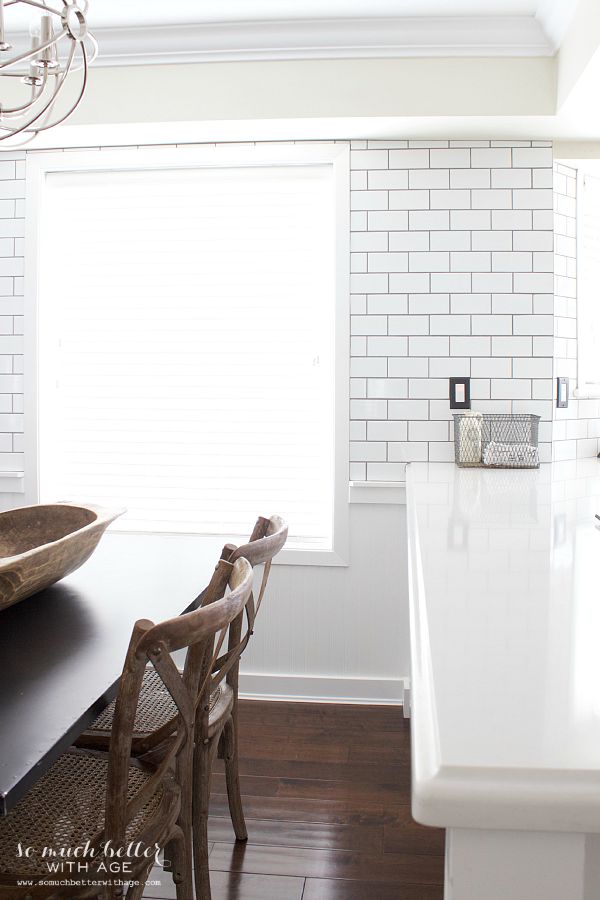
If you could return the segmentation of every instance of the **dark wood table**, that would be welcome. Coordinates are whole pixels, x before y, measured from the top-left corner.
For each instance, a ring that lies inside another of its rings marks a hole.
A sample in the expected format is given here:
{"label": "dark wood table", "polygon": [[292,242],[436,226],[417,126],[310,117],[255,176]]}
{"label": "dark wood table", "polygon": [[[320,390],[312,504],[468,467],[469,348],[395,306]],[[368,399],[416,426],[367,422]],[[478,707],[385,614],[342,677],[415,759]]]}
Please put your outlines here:
{"label": "dark wood table", "polygon": [[6,815],[32,786],[114,698],[134,622],[141,617],[159,621],[184,612],[209,581],[224,541],[219,537],[168,535],[133,535],[113,533],[104,536],[92,557],[77,571],[58,584],[0,612],[0,815]]}

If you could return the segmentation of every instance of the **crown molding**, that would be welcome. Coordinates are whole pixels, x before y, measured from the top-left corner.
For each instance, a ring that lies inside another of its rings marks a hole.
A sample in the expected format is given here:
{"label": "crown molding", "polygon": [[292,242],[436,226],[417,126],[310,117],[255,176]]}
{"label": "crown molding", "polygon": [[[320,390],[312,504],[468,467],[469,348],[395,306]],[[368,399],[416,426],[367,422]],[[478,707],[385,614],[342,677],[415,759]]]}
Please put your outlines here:
{"label": "crown molding", "polygon": [[478,16],[474,17],[427,17],[300,20],[141,27],[101,28],[94,31],[101,49],[95,66],[110,66],[254,60],[381,58],[408,57],[527,57],[551,56],[554,51],[539,22],[532,16]]}

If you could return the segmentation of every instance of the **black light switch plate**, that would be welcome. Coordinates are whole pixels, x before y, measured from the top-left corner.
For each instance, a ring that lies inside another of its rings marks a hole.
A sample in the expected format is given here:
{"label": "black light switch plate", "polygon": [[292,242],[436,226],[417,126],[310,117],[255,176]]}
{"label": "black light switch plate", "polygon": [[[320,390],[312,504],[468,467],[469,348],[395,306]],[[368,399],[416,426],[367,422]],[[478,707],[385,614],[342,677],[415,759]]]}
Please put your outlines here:
{"label": "black light switch plate", "polygon": [[569,379],[566,377],[557,377],[557,400],[556,404],[557,408],[567,408],[569,400]]}
{"label": "black light switch plate", "polygon": [[464,410],[471,408],[470,389],[470,378],[467,377],[463,378],[449,378],[449,391],[450,409]]}

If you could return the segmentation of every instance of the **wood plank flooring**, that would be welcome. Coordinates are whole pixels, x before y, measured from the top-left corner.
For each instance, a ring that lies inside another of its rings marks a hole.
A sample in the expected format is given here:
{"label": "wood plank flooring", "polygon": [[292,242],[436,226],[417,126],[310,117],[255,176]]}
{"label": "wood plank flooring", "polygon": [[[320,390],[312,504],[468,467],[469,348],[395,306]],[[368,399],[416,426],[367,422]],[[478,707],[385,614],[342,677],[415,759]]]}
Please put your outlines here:
{"label": "wood plank flooring", "polygon": [[[240,710],[240,763],[243,798],[249,836],[248,844],[236,844],[229,819],[222,763],[218,763],[213,779],[209,829],[212,900],[443,900],[444,831],[418,826],[410,816],[410,756],[409,725],[399,708],[364,706],[243,701]],[[176,896],[170,875],[154,869],[144,897],[170,900]]]}

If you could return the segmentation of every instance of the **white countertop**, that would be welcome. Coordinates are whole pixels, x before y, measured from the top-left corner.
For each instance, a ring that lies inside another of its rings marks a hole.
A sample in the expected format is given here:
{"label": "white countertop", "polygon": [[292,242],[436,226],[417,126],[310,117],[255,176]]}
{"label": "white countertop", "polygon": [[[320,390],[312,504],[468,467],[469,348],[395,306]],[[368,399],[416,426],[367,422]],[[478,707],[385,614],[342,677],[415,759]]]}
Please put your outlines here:
{"label": "white countertop", "polygon": [[410,464],[407,478],[412,674],[413,815],[422,823],[447,827],[528,829],[600,833],[600,523],[593,514],[600,511],[600,462],[593,459],[526,470],[459,469],[452,464]]}

